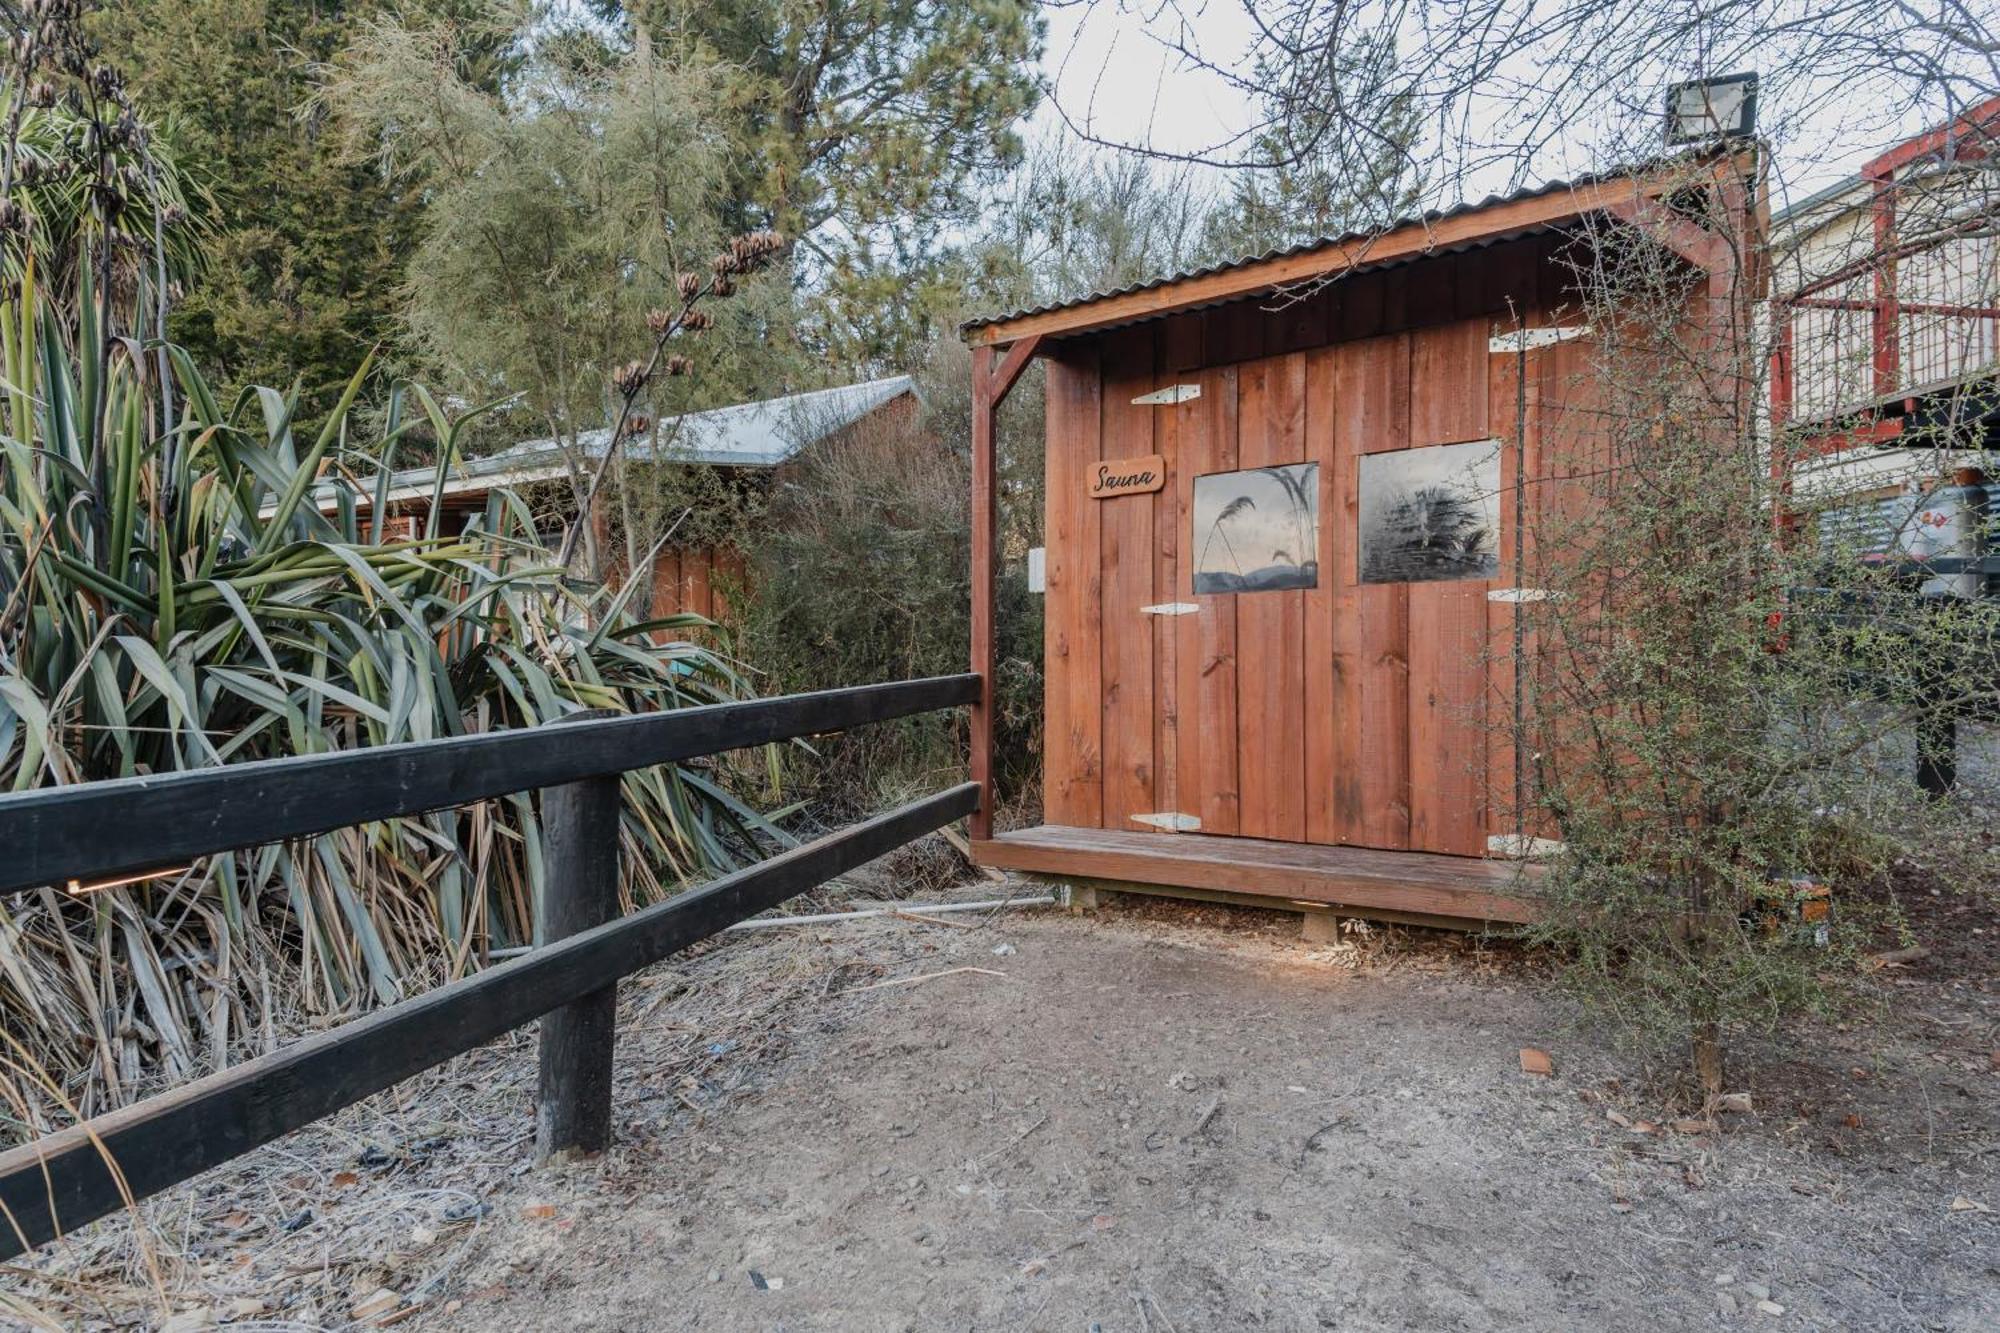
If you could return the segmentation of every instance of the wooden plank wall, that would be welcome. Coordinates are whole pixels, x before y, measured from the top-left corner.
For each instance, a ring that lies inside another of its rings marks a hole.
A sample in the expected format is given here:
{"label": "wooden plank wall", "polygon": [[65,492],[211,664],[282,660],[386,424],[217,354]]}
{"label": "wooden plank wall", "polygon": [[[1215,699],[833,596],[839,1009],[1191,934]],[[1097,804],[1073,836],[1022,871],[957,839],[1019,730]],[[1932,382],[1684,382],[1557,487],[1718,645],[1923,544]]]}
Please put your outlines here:
{"label": "wooden plank wall", "polygon": [[[1103,501],[1085,499],[1099,514],[1101,590],[1098,642],[1102,663],[1102,734],[1106,740],[1103,774],[1103,827],[1138,827],[1132,816],[1157,812],[1154,745],[1156,737],[1154,621],[1141,608],[1156,603],[1155,501],[1148,494]],[[1101,456],[1116,459],[1152,454],[1156,408],[1131,401],[1155,388],[1155,326],[1146,325],[1105,338],[1103,346],[1101,413]]]}
{"label": "wooden plank wall", "polygon": [[[1488,353],[1487,338],[1519,321],[1535,327],[1550,303],[1550,240],[1535,239],[1355,277],[1290,304],[1245,302],[1078,339],[1057,349],[1049,364],[1045,816],[1049,824],[1142,831],[1132,816],[1176,811],[1198,817],[1203,832],[1480,856],[1490,833],[1511,831],[1513,750],[1494,728],[1511,717],[1513,609],[1485,594],[1512,581],[1513,481],[1525,446],[1531,493],[1542,482],[1537,442],[1549,367],[1531,358],[1528,429],[1516,444],[1516,363]],[[1501,579],[1364,586],[1357,579],[1358,464],[1362,454],[1488,438],[1502,439]],[[1320,586],[1309,591],[1194,597],[1191,582],[1194,477],[1301,460],[1320,462]],[[1092,463],[1157,452],[1167,460],[1167,486],[1155,496],[1089,500],[1084,484]],[[1199,383],[1202,396],[1178,407],[1135,406],[1133,397],[1176,383]],[[1142,607],[1191,600],[1197,615],[1147,616]]]}
{"label": "wooden plank wall", "polygon": [[1045,480],[1046,490],[1044,812],[1047,823],[1096,828],[1103,823],[1102,720],[1102,667],[1098,623],[1101,588],[1099,505],[1085,495],[1083,479],[1090,465],[1101,458],[1101,380],[1097,341],[1062,347],[1047,359]]}
{"label": "wooden plank wall", "polygon": [[730,602],[732,593],[739,595],[747,585],[747,566],[743,554],[732,547],[703,546],[663,550],[655,557],[651,612],[655,618],[689,611],[726,624],[736,613]]}

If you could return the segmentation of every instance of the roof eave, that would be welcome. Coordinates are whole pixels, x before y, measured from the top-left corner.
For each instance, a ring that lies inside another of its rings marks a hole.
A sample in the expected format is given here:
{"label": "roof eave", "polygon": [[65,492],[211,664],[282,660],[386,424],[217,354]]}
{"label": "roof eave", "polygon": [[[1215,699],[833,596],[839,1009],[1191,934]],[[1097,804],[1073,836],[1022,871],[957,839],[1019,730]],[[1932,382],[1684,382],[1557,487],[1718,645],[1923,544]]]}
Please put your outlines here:
{"label": "roof eave", "polygon": [[[1052,339],[1080,335],[1260,294],[1330,276],[1424,258],[1511,235],[1551,227],[1641,199],[1651,199],[1687,183],[1690,163],[1686,159],[1653,171],[1593,178],[1569,188],[1533,193],[1454,213],[1413,221],[1378,234],[1341,238],[1310,248],[1032,312],[969,322],[960,331],[969,347],[1005,345],[1030,336]],[[1711,169],[1725,162],[1754,169],[1754,151],[1746,147],[1705,160]]]}

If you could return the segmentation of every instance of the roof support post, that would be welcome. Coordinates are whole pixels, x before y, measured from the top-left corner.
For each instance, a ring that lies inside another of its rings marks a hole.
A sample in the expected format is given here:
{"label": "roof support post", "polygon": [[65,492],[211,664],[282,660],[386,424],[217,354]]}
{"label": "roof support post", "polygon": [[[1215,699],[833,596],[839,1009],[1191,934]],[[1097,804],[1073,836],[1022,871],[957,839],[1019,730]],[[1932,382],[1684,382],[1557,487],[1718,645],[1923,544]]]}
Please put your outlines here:
{"label": "roof support post", "polygon": [[969,818],[969,837],[977,842],[992,837],[994,790],[992,770],[995,650],[997,487],[995,429],[998,404],[993,395],[993,348],[983,346],[972,349],[971,540],[971,671],[981,679],[980,695],[970,709],[970,780],[979,787],[979,805]]}
{"label": "roof support post", "polygon": [[996,421],[998,408],[1040,346],[1038,335],[1017,340],[997,362],[995,348],[989,345],[972,348],[971,529],[971,671],[981,679],[981,694],[970,710],[969,764],[971,781],[979,786],[979,805],[969,818],[970,839],[981,841],[991,838],[994,811],[993,734],[997,699],[995,690],[998,499]]}

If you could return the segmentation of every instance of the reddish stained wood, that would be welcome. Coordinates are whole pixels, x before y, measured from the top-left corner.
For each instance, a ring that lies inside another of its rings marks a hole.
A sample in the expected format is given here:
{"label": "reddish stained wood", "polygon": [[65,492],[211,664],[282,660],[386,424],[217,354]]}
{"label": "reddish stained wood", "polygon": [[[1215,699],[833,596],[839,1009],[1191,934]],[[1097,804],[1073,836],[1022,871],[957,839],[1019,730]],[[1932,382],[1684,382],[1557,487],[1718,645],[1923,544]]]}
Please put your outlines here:
{"label": "reddish stained wood", "polygon": [[1478,253],[1461,256],[1457,284],[1456,310],[1461,318],[1486,318],[1499,325],[1530,314],[1539,305],[1540,269],[1548,250],[1546,238],[1529,237]]}
{"label": "reddish stained wood", "polygon": [[1160,324],[1158,351],[1160,368],[1164,373],[1176,375],[1200,370],[1204,364],[1204,319],[1199,313],[1189,312],[1169,317]]}
{"label": "reddish stained wood", "polygon": [[651,599],[652,613],[656,618],[676,614],[681,610],[680,584],[680,550],[672,548],[661,551],[655,560]]}
{"label": "reddish stained wood", "polygon": [[[1238,597],[1229,595],[1206,595],[1193,598],[1201,608],[1197,616],[1175,618],[1183,623],[1183,694],[1194,701],[1196,748],[1191,789],[1200,795],[1199,815],[1204,831],[1229,835],[1239,831],[1241,810],[1237,713],[1238,677]],[[1202,373],[1203,396],[1194,415],[1199,427],[1192,439],[1183,436],[1183,448],[1198,452],[1199,461],[1188,468],[1190,474],[1235,471],[1238,466],[1239,369],[1226,367]],[[1190,560],[1199,560],[1201,552],[1191,551]]]}
{"label": "reddish stained wood", "polygon": [[1268,319],[1255,300],[1244,300],[1203,311],[1206,359],[1210,365],[1221,365],[1255,358],[1264,354],[1269,325]]}
{"label": "reddish stained wood", "polygon": [[[1474,855],[1484,852],[1485,718],[1486,580],[1415,582],[1408,589],[1410,846],[1427,851]],[[1488,438],[1489,321],[1477,318],[1421,329],[1411,334],[1410,448]],[[1451,272],[1442,267],[1421,285],[1427,301],[1449,310]]]}
{"label": "reddish stained wood", "polygon": [[1365,842],[1367,832],[1363,786],[1364,758],[1362,750],[1365,662],[1361,590],[1358,581],[1358,443],[1353,437],[1354,416],[1344,412],[1343,367],[1356,360],[1335,347],[1325,354],[1328,390],[1324,408],[1331,440],[1331,462],[1322,494],[1326,509],[1322,519],[1332,533],[1334,556],[1331,566],[1322,565],[1322,578],[1332,577],[1329,611],[1331,677],[1334,700],[1333,744],[1328,756],[1331,824],[1326,841],[1342,843]]}
{"label": "reddish stained wood", "polygon": [[682,565],[686,582],[686,609],[709,619],[713,617],[712,578],[713,547],[701,547],[687,553]]}
{"label": "reddish stained wood", "polygon": [[1084,826],[1098,826],[1103,818],[1101,676],[1098,633],[1100,505],[1088,499],[1081,483],[1089,464],[1101,457],[1100,367],[1095,342],[1065,348],[1047,361],[1045,482],[1047,535],[1045,629],[1044,809],[1050,822]]}
{"label": "reddish stained wood", "polygon": [[[1200,641],[1198,616],[1156,616],[1156,693],[1161,722],[1156,741],[1156,757],[1163,808],[1201,817],[1199,694]],[[1169,483],[1156,499],[1155,526],[1161,561],[1155,587],[1161,601],[1191,600],[1193,553],[1184,548],[1192,533],[1192,480],[1202,458],[1203,399],[1156,408],[1155,443],[1169,464]],[[1198,377],[1204,351],[1204,319],[1192,312],[1170,317],[1160,325],[1156,352],[1161,384]]]}
{"label": "reddish stained wood", "polygon": [[1355,712],[1344,706],[1335,661],[1336,618],[1352,609],[1342,601],[1348,585],[1344,567],[1351,528],[1344,521],[1344,492],[1334,426],[1334,353],[1324,346],[1305,355],[1305,456],[1318,462],[1318,586],[1305,593],[1304,676],[1304,738],[1306,777],[1306,839],[1316,843],[1342,842],[1342,802],[1353,803],[1339,769],[1342,734],[1355,725]]}
{"label": "reddish stained wood", "polygon": [[1485,851],[1487,755],[1485,695],[1488,585],[1483,579],[1412,584],[1409,605],[1410,772],[1411,780],[1410,846],[1424,851],[1477,856]]}
{"label": "reddish stained wood", "polygon": [[[1238,749],[1241,796],[1240,830],[1244,835],[1298,841],[1306,838],[1304,712],[1305,593],[1301,590],[1241,593],[1236,597],[1239,642],[1247,649],[1239,653]],[[1249,363],[1240,370],[1239,435],[1240,467],[1246,469],[1301,462],[1305,459],[1305,356],[1300,352]],[[1261,562],[1276,556],[1260,550],[1245,556],[1247,562]]]}
{"label": "reddish stained wood", "polygon": [[1385,306],[1391,274],[1383,272],[1369,272],[1351,275],[1340,281],[1340,300],[1331,322],[1330,334],[1335,340],[1345,342],[1377,336],[1385,332]]}
{"label": "reddish stained wood", "polygon": [[1168,600],[1188,601],[1203,609],[1194,614],[1162,617],[1162,651],[1171,661],[1168,698],[1175,721],[1171,762],[1163,755],[1163,780],[1171,781],[1172,808],[1206,821],[1202,751],[1213,740],[1205,735],[1200,709],[1203,661],[1202,622],[1214,597],[1198,597],[1191,591],[1196,553],[1193,549],[1193,478],[1206,464],[1204,434],[1211,403],[1212,376],[1202,376],[1203,399],[1173,407],[1176,455],[1170,521],[1182,548],[1176,565],[1176,583],[1165,595]]}
{"label": "reddish stained wood", "polygon": [[[1519,602],[1495,601],[1487,606],[1487,698],[1489,707],[1487,832],[1490,837],[1526,831],[1518,822],[1524,806],[1515,768],[1514,704],[1517,697],[1515,676],[1524,659],[1516,655],[1515,629],[1521,615]],[[1502,574],[1496,585],[1517,588],[1528,585],[1523,563],[1517,560],[1516,536],[1527,536],[1517,521],[1517,504],[1527,497],[1517,487],[1523,478],[1526,427],[1517,409],[1524,378],[1520,352],[1493,353],[1489,379],[1489,420],[1501,442],[1499,551]],[[1494,323],[1496,333],[1518,327],[1511,323]],[[1521,309],[1520,320],[1525,323],[1530,311]]]}
{"label": "reddish stained wood", "polygon": [[995,603],[997,555],[997,474],[995,440],[994,350],[983,346],[972,350],[971,530],[970,553],[970,669],[982,682],[981,695],[971,709],[969,732],[969,776],[980,789],[980,803],[969,819],[970,837],[983,839],[992,833],[994,796],[992,772],[995,648]]}
{"label": "reddish stained wood", "polygon": [[[1538,586],[1535,538],[1541,494],[1540,423],[1542,385],[1547,348],[1524,353],[1513,351],[1491,354],[1489,373],[1489,424],[1503,444],[1501,459],[1501,577],[1496,585],[1517,588]],[[1525,762],[1517,765],[1516,700],[1527,704],[1523,678],[1537,656],[1522,602],[1488,603],[1488,786],[1487,819],[1489,836],[1543,833],[1542,823],[1533,811],[1532,774]],[[1494,317],[1494,334],[1546,325],[1549,316],[1538,306],[1536,264],[1544,257],[1540,247],[1523,250],[1523,262],[1507,277],[1506,294],[1513,300],[1507,314]]]}
{"label": "reddish stained wood", "polygon": [[[1503,436],[1502,577],[1491,586],[1512,586],[1512,379],[1492,375],[1492,317],[1453,318],[1462,306],[1530,308],[1548,242],[1512,246],[1486,270],[1467,258],[1346,281],[1311,314],[1282,322],[1252,308],[1219,309],[1088,341],[1109,363],[1095,380],[1077,363],[1066,388],[1053,370],[1050,391],[1047,807],[1050,821],[1150,834],[1130,817],[1171,810],[1198,816],[1206,833],[1480,855],[1512,803],[1512,748],[1488,734],[1511,719],[1513,603],[1488,603],[1486,581],[1361,586],[1357,578],[1358,464],[1367,453]],[[1320,587],[1306,592],[1194,596],[1193,480],[1203,474],[1308,460],[1320,462]],[[1086,503],[1073,479],[1086,461],[1152,452],[1163,456],[1168,484],[1155,496]],[[1203,396],[1184,405],[1133,407],[1131,399],[1164,383],[1200,382]],[[1400,329],[1409,322],[1422,327],[1277,355],[1270,348],[1367,327]],[[1098,394],[1083,409],[1096,431],[1085,450],[1069,450],[1081,432],[1062,420],[1086,386]],[[1145,616],[1143,605],[1193,599],[1201,611],[1185,617]],[[1568,343],[1543,355],[1554,364],[1574,356]],[[1074,798],[1098,780],[1096,809]],[[1086,571],[1100,578],[1084,610]]]}
{"label": "reddish stained wood", "polygon": [[986,391],[988,398],[995,407],[1003,402],[1040,348],[1043,335],[1031,334],[1014,342],[990,371]]}
{"label": "reddish stained wood", "polygon": [[[1147,615],[1152,643],[1153,697],[1156,702],[1153,747],[1155,785],[1160,811],[1191,813],[1183,802],[1179,781],[1179,702],[1177,690],[1178,616]],[[1179,438],[1184,409],[1179,405],[1160,405],[1151,409],[1154,448],[1164,461],[1165,483],[1153,496],[1154,592],[1156,603],[1177,600],[1181,595],[1179,502],[1180,479],[1184,469]],[[1155,381],[1163,385],[1173,381],[1176,371],[1163,328],[1155,329]]]}
{"label": "reddish stained wood", "polygon": [[1410,448],[1488,438],[1486,370],[1490,332],[1487,321],[1479,318],[1413,331],[1409,372]]}
{"label": "reddish stained wood", "polygon": [[1536,867],[1471,858],[1192,834],[1165,839],[1126,831],[1044,825],[973,845],[975,857],[982,865],[1036,872],[1191,888],[1465,919],[1528,922],[1536,912]]}
{"label": "reddish stained wood", "polygon": [[[1102,574],[1101,635],[1103,678],[1104,828],[1133,828],[1134,815],[1158,813],[1154,762],[1155,716],[1153,646],[1154,622],[1141,608],[1156,603],[1153,522],[1155,502],[1151,496],[1125,496],[1091,502],[1100,513]],[[1105,340],[1101,446],[1108,457],[1132,456],[1151,451],[1154,408],[1131,401],[1154,388],[1153,340],[1150,327],[1121,332]]]}
{"label": "reddish stained wood", "polygon": [[1264,350],[1274,354],[1320,347],[1328,342],[1336,306],[1334,293],[1339,284],[1337,280],[1302,294],[1278,294],[1257,303],[1267,311],[1268,328]]}
{"label": "reddish stained wood", "polygon": [[[1384,849],[1409,846],[1410,804],[1410,759],[1408,717],[1408,584],[1357,584],[1354,594],[1358,630],[1353,647],[1359,679],[1358,747],[1359,828],[1348,830],[1354,841]],[[1335,350],[1336,432],[1356,457],[1404,447],[1408,441],[1409,335],[1393,334],[1340,345]]]}
{"label": "reddish stained wood", "polygon": [[[1153,736],[1160,809],[1201,818],[1200,766],[1202,731],[1195,722],[1200,706],[1200,625],[1195,616],[1154,616],[1154,695],[1161,721]],[[1153,587],[1162,602],[1192,599],[1192,553],[1185,548],[1194,527],[1194,476],[1202,457],[1202,399],[1154,407],[1154,445],[1166,460],[1169,481],[1154,499],[1154,535],[1160,556]],[[1186,382],[1200,373],[1207,324],[1198,312],[1182,312],[1159,322],[1156,361],[1159,386]]]}

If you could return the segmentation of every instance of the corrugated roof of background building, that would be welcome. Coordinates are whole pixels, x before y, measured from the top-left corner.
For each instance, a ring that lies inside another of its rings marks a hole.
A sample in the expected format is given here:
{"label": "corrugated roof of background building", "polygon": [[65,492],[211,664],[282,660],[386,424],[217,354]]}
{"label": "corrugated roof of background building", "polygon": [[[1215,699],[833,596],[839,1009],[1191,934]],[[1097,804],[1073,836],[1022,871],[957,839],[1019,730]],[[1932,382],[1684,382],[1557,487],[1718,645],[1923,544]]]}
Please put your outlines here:
{"label": "corrugated roof of background building", "polygon": [[[788,461],[807,446],[857,422],[898,397],[914,392],[914,380],[906,374],[689,413],[661,421],[659,462],[767,469]],[[447,495],[555,479],[568,474],[563,445],[551,438],[523,442],[491,455],[463,460],[450,470],[445,489]],[[394,502],[430,496],[437,476],[434,464],[398,470],[391,475],[389,499]],[[611,439],[609,427],[581,434],[576,444],[585,456],[601,457]],[[653,461],[650,438],[629,441],[628,458]],[[336,485],[327,482],[316,489],[316,499],[323,508],[337,499]],[[372,478],[357,498],[372,502],[375,484]]]}

